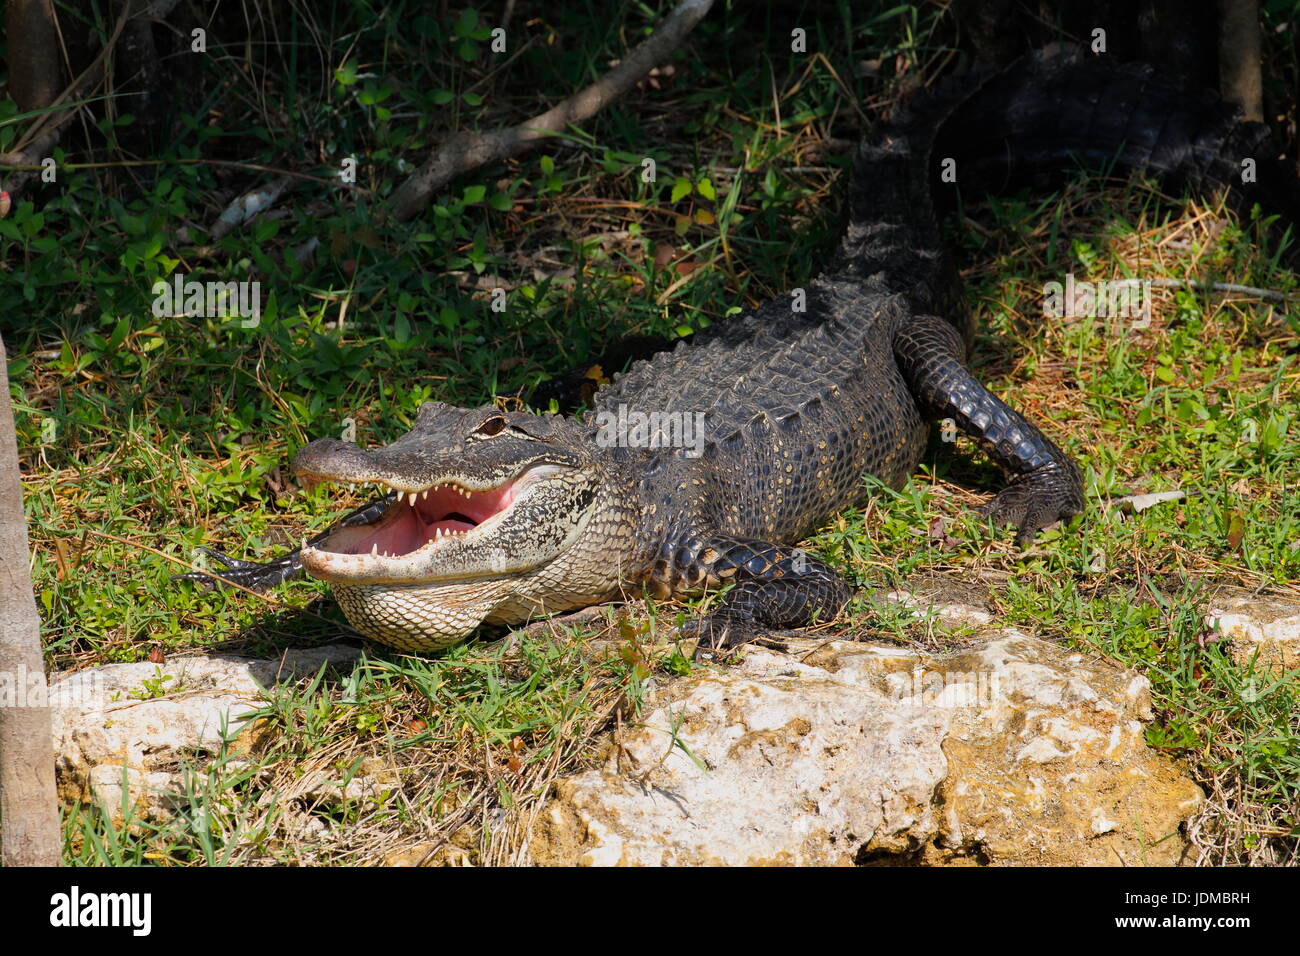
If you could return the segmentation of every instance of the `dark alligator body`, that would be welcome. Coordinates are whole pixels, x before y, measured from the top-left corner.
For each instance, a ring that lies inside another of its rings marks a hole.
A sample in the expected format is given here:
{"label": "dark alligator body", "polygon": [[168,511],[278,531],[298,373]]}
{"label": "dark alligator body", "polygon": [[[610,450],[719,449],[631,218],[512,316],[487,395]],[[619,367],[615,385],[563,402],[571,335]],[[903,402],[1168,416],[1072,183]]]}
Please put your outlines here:
{"label": "dark alligator body", "polygon": [[[958,186],[973,197],[1035,174],[1082,164],[1146,169],[1192,190],[1231,188],[1239,209],[1256,203],[1296,221],[1296,188],[1261,125],[1244,122],[1212,93],[1181,91],[1142,65],[1121,64],[1067,50],[1034,54],[1002,72],[963,77],[918,100],[858,148],[847,231],[827,270],[796,294],[780,297],[635,366],[596,394],[594,409],[581,419],[425,404],[412,431],[386,447],[369,450],[328,438],[301,450],[292,467],[303,478],[380,483],[390,491],[292,554],[263,566],[222,559],[224,577],[252,587],[269,587],[302,569],[329,582],[353,626],[384,643],[410,650],[438,650],[468,635],[482,622],[505,624],[646,590],[661,596],[732,584],[715,611],[695,628],[716,645],[836,617],[851,591],[839,572],[795,547],[830,516],[864,498],[866,474],[896,487],[906,482],[923,455],[931,422],[951,418],[1004,471],[1008,484],[979,510],[1016,530],[1017,543],[1085,508],[1080,469],[1041,430],[980,385],[964,364],[974,330],[938,225]],[[640,413],[701,430],[693,447],[657,447],[643,435],[611,444],[609,423]],[[941,181],[942,161],[955,160],[956,184]],[[1244,159],[1255,162],[1255,182],[1241,182]]]}

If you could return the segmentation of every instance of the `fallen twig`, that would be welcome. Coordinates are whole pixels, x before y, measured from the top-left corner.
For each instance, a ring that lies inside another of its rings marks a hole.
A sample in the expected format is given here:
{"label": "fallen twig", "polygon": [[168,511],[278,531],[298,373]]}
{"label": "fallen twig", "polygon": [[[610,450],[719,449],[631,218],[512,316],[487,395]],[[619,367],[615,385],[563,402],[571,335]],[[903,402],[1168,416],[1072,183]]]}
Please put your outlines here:
{"label": "fallen twig", "polygon": [[1243,294],[1276,301],[1285,301],[1290,297],[1295,297],[1297,293],[1286,294],[1278,291],[1230,283],[1215,282],[1209,283],[1190,279],[1168,278],[1155,278],[1149,280],[1153,286],[1164,288],[1178,288],[1189,287],[1194,289]]}
{"label": "fallen twig", "polygon": [[253,190],[236,197],[221,214],[215,222],[210,232],[210,238],[214,241],[219,240],[237,226],[254,218],[274,205],[291,181],[290,176],[282,176],[263,187]]}

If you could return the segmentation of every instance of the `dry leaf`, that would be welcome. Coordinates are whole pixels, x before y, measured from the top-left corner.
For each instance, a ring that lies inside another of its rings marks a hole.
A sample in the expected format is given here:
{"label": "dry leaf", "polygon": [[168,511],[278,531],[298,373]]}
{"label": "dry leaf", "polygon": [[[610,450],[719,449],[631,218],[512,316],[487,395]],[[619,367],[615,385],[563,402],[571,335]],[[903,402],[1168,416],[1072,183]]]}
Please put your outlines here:
{"label": "dry leaf", "polygon": [[1243,516],[1239,513],[1233,513],[1229,521],[1229,527],[1227,535],[1227,542],[1230,550],[1239,551],[1246,529],[1246,524]]}
{"label": "dry leaf", "polygon": [[1180,500],[1186,497],[1186,493],[1180,490],[1175,491],[1161,492],[1127,496],[1113,500],[1112,505],[1128,513],[1138,513],[1163,502]]}

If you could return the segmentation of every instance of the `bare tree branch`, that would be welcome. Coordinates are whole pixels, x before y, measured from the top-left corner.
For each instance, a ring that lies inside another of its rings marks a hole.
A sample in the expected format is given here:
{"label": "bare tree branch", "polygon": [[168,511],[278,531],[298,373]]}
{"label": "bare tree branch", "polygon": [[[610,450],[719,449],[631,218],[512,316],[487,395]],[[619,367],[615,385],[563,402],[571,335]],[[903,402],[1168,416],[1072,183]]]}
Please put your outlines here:
{"label": "bare tree branch", "polygon": [[458,133],[445,142],[396,192],[391,201],[392,214],[399,221],[410,220],[424,209],[437,191],[457,176],[486,164],[525,152],[569,125],[585,121],[623,94],[674,50],[712,6],[713,0],[684,0],[665,20],[659,28],[607,74],[587,88],[548,111],[517,126],[485,133]]}
{"label": "bare tree branch", "polygon": [[0,862],[5,866],[53,866],[59,863],[61,841],[57,808],[51,718],[40,640],[40,622],[29,572],[29,542],[23,507],[14,418],[11,405],[4,343],[0,338]]}

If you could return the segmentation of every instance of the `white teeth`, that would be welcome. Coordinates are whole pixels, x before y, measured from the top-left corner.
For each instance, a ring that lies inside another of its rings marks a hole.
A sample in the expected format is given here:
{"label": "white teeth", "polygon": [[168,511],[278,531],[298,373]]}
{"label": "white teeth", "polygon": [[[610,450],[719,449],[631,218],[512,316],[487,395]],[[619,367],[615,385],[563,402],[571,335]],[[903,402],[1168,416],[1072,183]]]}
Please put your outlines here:
{"label": "white teeth", "polygon": [[464,488],[457,484],[448,482],[433,486],[420,494],[425,497],[430,492],[455,492],[466,498],[470,498],[475,494],[473,490]]}
{"label": "white teeth", "polygon": [[407,498],[410,505],[414,506],[417,502],[417,492],[410,492],[407,494]]}
{"label": "white teeth", "polygon": [[429,489],[426,489],[420,493],[421,500],[426,499],[429,493]]}
{"label": "white teeth", "polygon": [[378,556],[378,547],[377,542],[372,545],[372,550],[370,554],[373,558]]}

